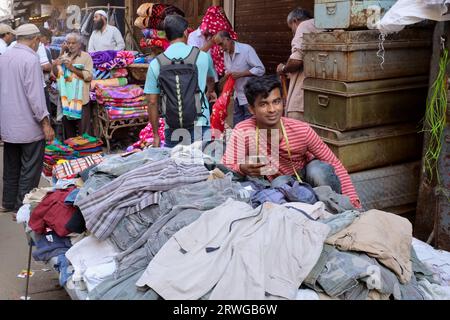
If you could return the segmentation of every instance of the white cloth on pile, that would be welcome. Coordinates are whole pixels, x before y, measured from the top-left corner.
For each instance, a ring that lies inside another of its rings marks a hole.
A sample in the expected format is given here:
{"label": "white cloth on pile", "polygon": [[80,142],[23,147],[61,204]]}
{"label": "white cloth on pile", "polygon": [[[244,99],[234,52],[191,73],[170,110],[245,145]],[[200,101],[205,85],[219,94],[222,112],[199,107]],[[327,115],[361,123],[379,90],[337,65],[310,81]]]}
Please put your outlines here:
{"label": "white cloth on pile", "polygon": [[29,220],[31,215],[31,205],[29,204],[24,204],[24,205],[20,207],[17,213],[16,218],[17,223],[25,223],[28,225]]}
{"label": "white cloth on pile", "polygon": [[450,286],[450,252],[435,249],[431,246],[426,243],[419,240],[413,237],[412,245],[417,255],[418,259],[422,262],[434,273],[439,277],[438,281],[440,281],[442,286]]}
{"label": "white cloth on pile", "polygon": [[435,284],[430,283],[427,279],[422,279],[417,282],[421,291],[424,295],[426,300],[450,300],[450,287],[448,286],[442,286]]}
{"label": "white cloth on pile", "polygon": [[327,219],[333,216],[335,216],[334,215],[328,212],[324,203],[320,201],[319,201],[314,204],[310,204],[298,202],[292,202],[284,203],[283,206],[288,207],[292,207],[305,211],[311,218],[321,220]]}
{"label": "white cloth on pile", "polygon": [[313,290],[309,289],[299,289],[299,290],[297,293],[296,299],[294,300],[320,300],[320,298],[317,292]]}
{"label": "white cloth on pile", "polygon": [[295,299],[300,285],[312,269],[318,260],[330,228],[324,224],[310,220],[296,210],[270,203],[266,203],[255,209],[245,203],[228,199],[225,203],[202,214],[198,220],[177,232],[161,249],[153,259],[136,285],[140,287],[148,285],[165,299],[199,299],[212,289],[209,299],[257,299]]}
{"label": "white cloth on pile", "polygon": [[88,236],[74,245],[66,252],[66,256],[74,268],[74,273],[73,277],[78,279],[82,278],[86,284],[88,290],[91,290],[105,278],[113,274],[116,269],[114,259],[118,252],[113,245],[106,241],[101,241],[93,236]]}
{"label": "white cloth on pile", "polygon": [[447,14],[447,8],[446,4],[450,2],[450,0],[398,0],[386,13],[378,23],[377,26],[381,33],[388,34],[398,32],[408,25],[416,23],[426,19],[438,21],[446,21],[450,20],[450,14]]}

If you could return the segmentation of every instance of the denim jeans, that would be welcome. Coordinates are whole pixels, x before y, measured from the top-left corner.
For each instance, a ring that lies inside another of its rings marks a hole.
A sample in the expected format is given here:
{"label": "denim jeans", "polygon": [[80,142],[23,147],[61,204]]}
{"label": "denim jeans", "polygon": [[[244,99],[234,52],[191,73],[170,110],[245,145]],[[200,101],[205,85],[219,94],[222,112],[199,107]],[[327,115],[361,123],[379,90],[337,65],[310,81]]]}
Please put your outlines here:
{"label": "denim jeans", "polygon": [[151,205],[140,212],[126,216],[119,222],[117,226],[114,230],[109,238],[114,245],[121,251],[125,251],[127,249],[139,239],[155,221],[159,218],[160,214],[159,205]]}
{"label": "denim jeans", "polygon": [[327,163],[323,162],[319,160],[312,160],[302,169],[301,174],[302,178],[309,184],[313,187],[326,186],[330,186],[332,190],[339,194],[342,194],[341,185],[340,181],[338,177],[335,172],[334,167]]}
{"label": "denim jeans", "polygon": [[238,99],[236,99],[234,104],[233,121],[233,127],[237,125],[239,123],[247,119],[252,117],[252,115],[248,110],[248,104],[242,105],[240,105]]}
{"label": "denim jeans", "polygon": [[195,125],[192,129],[177,129],[165,128],[165,147],[172,148],[179,144],[188,145],[192,144],[196,141],[208,141],[212,139],[210,137],[211,135],[209,126],[204,126],[200,127]]}

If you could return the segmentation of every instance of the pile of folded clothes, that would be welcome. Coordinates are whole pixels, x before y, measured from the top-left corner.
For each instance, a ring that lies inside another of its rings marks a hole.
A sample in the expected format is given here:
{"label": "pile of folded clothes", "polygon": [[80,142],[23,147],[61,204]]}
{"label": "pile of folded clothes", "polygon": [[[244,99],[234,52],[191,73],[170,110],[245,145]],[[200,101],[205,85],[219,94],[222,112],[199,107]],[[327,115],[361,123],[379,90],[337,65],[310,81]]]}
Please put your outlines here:
{"label": "pile of folded clothes", "polygon": [[103,105],[110,119],[125,119],[141,117],[146,117],[148,114],[147,107],[147,103],[145,98],[143,89],[137,85],[128,85],[117,87],[98,85],[96,87],[96,94],[98,103]]}
{"label": "pile of folded clothes", "polygon": [[93,137],[85,133],[81,136],[70,138],[64,141],[64,143],[71,147],[74,150],[78,152],[81,157],[89,156],[98,153],[102,153],[102,145],[103,145],[102,141],[95,137]]}
{"label": "pile of folded clothes", "polygon": [[95,88],[97,85],[114,86],[123,86],[128,84],[127,76],[128,76],[127,66],[134,63],[135,57],[135,53],[130,51],[122,51],[109,50],[90,53],[94,64],[93,75],[93,81],[91,81],[91,100],[95,100]]}
{"label": "pile of folded clothes", "polygon": [[102,141],[87,134],[83,134],[83,135],[65,140],[64,143],[56,139],[45,147],[44,164],[43,172],[45,176],[50,177],[52,176],[58,178],[56,179],[68,178],[92,165],[100,163],[102,160]]}
{"label": "pile of folded clothes", "polygon": [[55,138],[51,144],[47,144],[45,148],[43,172],[45,176],[50,177],[52,176],[53,166],[57,164],[58,161],[63,160],[69,160],[76,159],[80,157],[79,153],[69,146],[56,139]]}
{"label": "pile of folded clothes", "polygon": [[175,6],[166,4],[156,3],[144,3],[138,8],[137,13],[138,16],[135,21],[134,25],[142,30],[143,37],[140,41],[141,48],[149,48],[155,51],[163,51],[167,49],[170,44],[163,29],[163,22],[166,16],[177,14],[175,15],[185,16],[184,12]]}
{"label": "pile of folded clothes", "polygon": [[165,50],[169,47],[170,43],[167,39],[164,31],[155,29],[149,29],[147,28],[142,30],[143,35],[144,37],[140,40],[140,44],[141,48],[148,48],[157,47],[163,49],[161,50]]}

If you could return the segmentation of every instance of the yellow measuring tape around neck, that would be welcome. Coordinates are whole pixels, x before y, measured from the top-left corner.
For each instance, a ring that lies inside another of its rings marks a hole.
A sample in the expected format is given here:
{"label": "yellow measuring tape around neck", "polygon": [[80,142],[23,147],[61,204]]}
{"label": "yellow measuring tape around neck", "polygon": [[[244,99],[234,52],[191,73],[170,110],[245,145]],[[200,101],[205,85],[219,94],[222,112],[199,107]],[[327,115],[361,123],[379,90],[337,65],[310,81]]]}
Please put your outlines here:
{"label": "yellow measuring tape around neck", "polygon": [[[284,138],[286,142],[287,150],[289,158],[289,160],[292,166],[292,168],[296,177],[299,182],[303,182],[300,176],[295,168],[292,158],[289,142],[288,136],[282,120],[280,118],[281,130]],[[260,142],[259,144],[260,135],[260,131],[258,125],[256,125],[256,145],[257,155],[259,155],[259,148]]]}

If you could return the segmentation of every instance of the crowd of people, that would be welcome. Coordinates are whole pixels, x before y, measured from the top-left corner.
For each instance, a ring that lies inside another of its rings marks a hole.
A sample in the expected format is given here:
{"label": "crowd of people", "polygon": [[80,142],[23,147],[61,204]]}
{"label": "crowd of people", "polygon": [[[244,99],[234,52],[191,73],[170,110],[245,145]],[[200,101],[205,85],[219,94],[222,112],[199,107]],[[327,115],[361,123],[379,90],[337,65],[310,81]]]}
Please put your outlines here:
{"label": "crowd of people", "polygon": [[[230,170],[246,176],[263,176],[271,180],[281,175],[291,175],[301,182],[305,181],[313,186],[330,185],[334,191],[348,196],[355,207],[360,207],[360,203],[347,171],[326,145],[303,119],[303,96],[301,87],[304,77],[301,45],[303,32],[320,32],[315,28],[310,13],[301,8],[294,9],[287,17],[287,24],[293,33],[292,53],[287,63],[278,65],[277,74],[289,75],[290,83],[286,107],[283,102],[279,78],[275,75],[265,75],[266,70],[254,47],[237,41],[238,37],[220,6],[208,9],[199,27],[190,33],[187,20],[178,14],[167,15],[163,25],[169,47],[149,63],[144,89],[153,136],[152,147],[161,146],[160,131],[161,118],[165,120],[164,146],[170,148],[180,144],[189,144],[212,139],[210,117],[219,94],[220,83],[229,78],[234,80],[234,106],[231,138],[227,140],[223,162]],[[54,61],[46,48],[51,41],[51,31],[29,24],[20,25],[15,31],[6,25],[0,25],[0,115],[1,135],[5,150],[4,184],[3,211],[17,211],[25,195],[39,183],[45,144],[51,142],[55,136],[49,116],[47,88],[50,80],[69,76],[73,78],[71,86],[65,85],[64,92],[60,92],[62,105],[74,113],[63,117],[64,137],[69,138],[86,133],[91,134],[91,113],[89,89],[93,76],[93,62],[90,52],[125,49],[125,44],[119,30],[107,24],[107,14],[99,9],[94,16],[94,29],[85,53],[80,33],[71,33],[67,35],[59,56]],[[82,93],[78,100],[65,101],[66,95],[70,95],[74,86],[83,86]]]}

